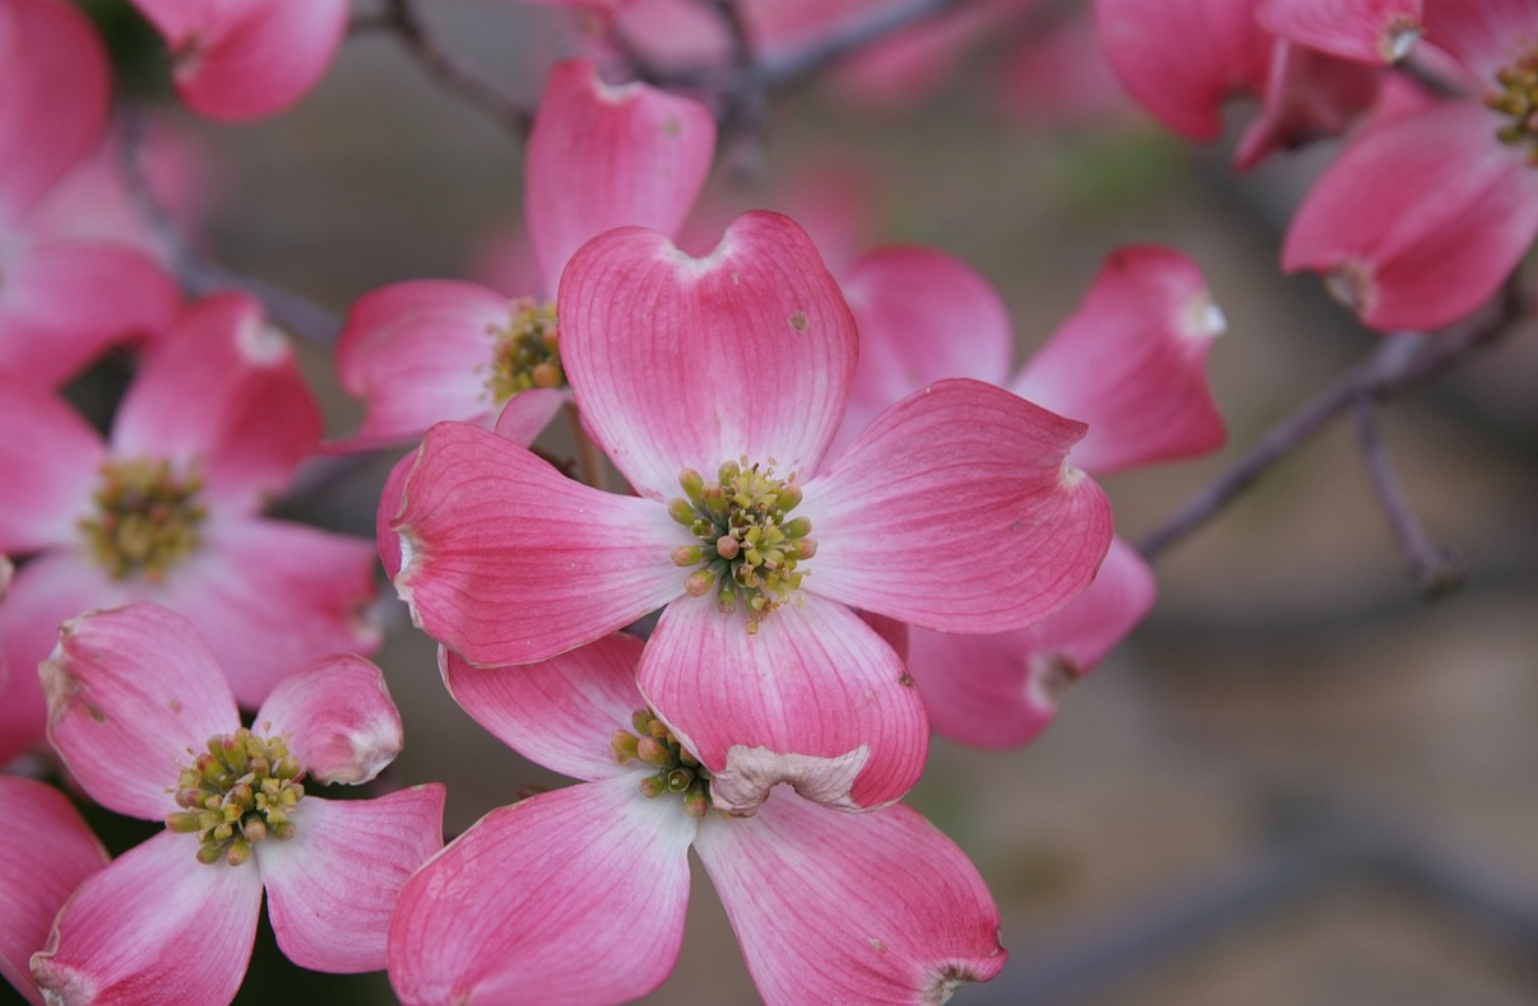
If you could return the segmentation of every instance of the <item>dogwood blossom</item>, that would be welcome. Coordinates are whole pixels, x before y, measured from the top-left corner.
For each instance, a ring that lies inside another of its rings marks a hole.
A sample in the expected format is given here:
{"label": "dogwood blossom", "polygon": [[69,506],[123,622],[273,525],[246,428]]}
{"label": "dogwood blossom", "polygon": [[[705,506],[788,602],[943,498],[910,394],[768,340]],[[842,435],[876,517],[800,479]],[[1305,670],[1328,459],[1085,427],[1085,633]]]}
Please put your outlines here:
{"label": "dogwood blossom", "polygon": [[263,700],[282,673],[320,653],[340,649],[368,651],[380,636],[362,611],[373,598],[373,551],[368,542],[258,515],[319,440],[320,418],[285,338],[265,323],[255,302],[243,295],[224,293],[191,306],[140,371],[123,400],[106,441],[62,399],[0,373],[0,523],[0,550],[29,558],[16,575],[11,595],[0,609],[0,643],[16,675],[0,716],[0,763],[43,734],[43,709],[33,670],[53,646],[60,621],[91,609],[148,599],[177,609],[199,626],[229,670],[238,701],[250,709]]}
{"label": "dogwood blossom", "polygon": [[855,323],[835,283],[799,226],[777,214],[751,213],[739,219],[705,260],[684,255],[660,234],[633,227],[611,231],[583,246],[562,276],[563,359],[587,429],[641,495],[615,496],[578,484],[518,445],[476,427],[445,422],[428,431],[393,525],[402,543],[397,588],[424,630],[476,665],[540,661],[613,631],[666,605],[640,665],[640,687],[654,710],[712,772],[715,805],[748,814],[776,782],[792,780],[805,797],[846,807],[870,807],[896,800],[919,775],[928,744],[923,711],[895,652],[851,608],[956,632],[995,632],[1025,627],[1057,609],[1087,586],[1110,541],[1110,514],[1102,491],[1063,459],[1084,428],[996,388],[966,380],[937,382],[883,413],[826,471],[821,462],[844,411],[856,350]]}
{"label": "dogwood blossom", "polygon": [[494,810],[423,866],[405,886],[389,932],[389,974],[397,994],[407,1004],[598,1006],[645,996],[664,980],[678,956],[689,889],[688,848],[693,847],[718,890],[766,1006],[827,1002],[914,1004],[942,1002],[960,984],[993,978],[1007,958],[996,938],[1000,916],[984,884],[962,852],[917,814],[900,804],[854,815],[818,807],[781,787],[752,819],[732,818],[708,809],[713,778],[691,751],[648,710],[633,677],[643,644],[616,634],[546,661],[519,668],[475,668],[453,653],[439,651],[444,679],[457,701],[498,738],[539,764],[586,781]]}
{"label": "dogwood blossom", "polygon": [[[1007,312],[993,287],[965,263],[932,249],[894,246],[869,253],[851,266],[843,280],[866,349],[857,368],[840,442],[850,442],[861,425],[887,404],[934,380],[959,374],[995,383],[1059,413],[1086,421],[1090,432],[1070,450],[1069,462],[1097,475],[1211,451],[1222,443],[1225,431],[1205,376],[1206,353],[1224,324],[1199,271],[1189,259],[1167,248],[1135,247],[1118,250],[1104,264],[1083,306],[1012,376],[1010,360],[1014,341]],[[1058,612],[1031,626],[1002,634],[957,635],[915,625],[907,629],[907,662],[937,733],[964,743],[999,748],[1027,743],[1052,721],[1061,689],[1090,670],[1148,613],[1155,598],[1154,574],[1130,546],[1117,537],[1090,588]]]}
{"label": "dogwood blossom", "polygon": [[217,1006],[234,998],[249,961],[264,892],[278,945],[293,962],[318,971],[355,972],[382,968],[389,915],[406,877],[440,847],[444,789],[434,783],[368,800],[329,801],[313,795],[310,780],[355,784],[371,780],[402,748],[400,719],[377,667],[354,655],[328,656],[282,679],[246,729],[215,656],[188,621],[165,608],[141,604],[82,616],[65,624],[58,647],[40,670],[48,698],[50,739],[77,782],[96,802],[125,815],[166,822],[167,830],[139,845],[84,882],[55,922],[46,945],[30,959],[33,976],[51,1003]]}
{"label": "dogwood blossom", "polygon": [[1538,133],[1533,116],[1538,106],[1538,3],[1533,0],[1489,0],[1479,3],[1425,0],[1426,37],[1454,60],[1455,83],[1467,96],[1435,101],[1362,132],[1314,185],[1290,226],[1282,254],[1286,270],[1312,269],[1323,273],[1332,292],[1375,330],[1422,329],[1443,326],[1472,312],[1503,283],[1538,236]]}

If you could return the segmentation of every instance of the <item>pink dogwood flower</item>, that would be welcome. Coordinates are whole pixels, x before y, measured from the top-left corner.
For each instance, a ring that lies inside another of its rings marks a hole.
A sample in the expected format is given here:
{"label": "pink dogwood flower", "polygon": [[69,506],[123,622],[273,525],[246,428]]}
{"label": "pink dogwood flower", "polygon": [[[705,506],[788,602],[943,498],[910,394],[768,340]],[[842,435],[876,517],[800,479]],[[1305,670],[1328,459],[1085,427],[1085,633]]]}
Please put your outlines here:
{"label": "pink dogwood flower", "polygon": [[647,708],[633,677],[642,643],[618,634],[542,662],[519,668],[476,668],[441,650],[444,678],[456,700],[495,736],[535,762],[583,781],[491,812],[421,868],[404,888],[389,930],[389,976],[405,1004],[600,1006],[644,997],[666,978],[678,956],[689,889],[688,848],[696,851],[724,903],[765,1006],[834,1002],[900,1004],[940,1003],[961,983],[990,980],[1006,962],[997,935],[1000,917],[985,885],[963,853],[919,815],[901,804],[852,815],[814,805],[782,786],[753,818],[733,818],[710,810],[711,774]]}
{"label": "pink dogwood flower", "polygon": [[49,699],[49,738],[82,788],[97,802],[124,815],[167,822],[166,830],[131,850],[82,885],[54,924],[46,946],[31,958],[32,974],[51,1004],[214,1006],[231,1001],[245,976],[265,890],[271,924],[281,950],[295,963],[317,971],[356,972],[382,969],[389,916],[406,877],[440,848],[444,790],[434,783],[368,800],[327,801],[308,792],[311,782],[358,784],[372,779],[402,748],[400,719],[377,667],[354,655],[327,656],[280,681],[247,729],[242,726],[233,695],[212,652],[187,620],[153,604],[88,614],[65,624],[57,650],[39,670]]}
{"label": "pink dogwood flower", "polygon": [[488,426],[509,406],[510,434],[525,445],[532,442],[567,396],[558,340],[558,310],[550,301],[566,263],[586,239],[618,225],[639,224],[671,234],[680,226],[708,174],[715,138],[715,122],[704,105],[639,84],[611,87],[601,82],[591,62],[567,61],[552,69],[530,139],[527,154],[526,214],[538,264],[537,288],[510,303],[505,294],[468,282],[424,280],[392,284],[360,299],[349,314],[337,349],[338,370],[343,386],[368,404],[362,429],[340,446],[360,449],[416,439],[432,422],[455,418]]}
{"label": "pink dogwood flower", "polygon": [[1538,1],[1490,0],[1479,3],[1427,0],[1425,7],[1426,38],[1451,57],[1469,96],[1440,101],[1362,132],[1316,183],[1291,223],[1283,251],[1284,269],[1312,269],[1324,274],[1331,291],[1371,327],[1383,331],[1436,328],[1462,318],[1484,303],[1509,276],[1538,234]]}
{"label": "pink dogwood flower", "polygon": [[158,333],[174,318],[181,297],[171,279],[148,257],[99,227],[61,226],[61,192],[103,146],[110,97],[108,59],[91,24],[74,6],[54,0],[0,0],[0,219],[0,370],[40,386],[57,386],[81,369],[109,345],[132,337]]}
{"label": "pink dogwood flower", "polygon": [[[1069,463],[1096,476],[1214,450],[1226,433],[1205,376],[1205,356],[1224,323],[1197,267],[1181,254],[1159,247],[1124,248],[1108,258],[1082,307],[1012,376],[1013,336],[1006,309],[990,284],[966,264],[932,249],[894,246],[869,253],[850,268],[843,283],[860,328],[863,348],[840,441],[847,444],[869,416],[927,383],[959,374],[996,384],[1054,411],[1087,422],[1088,434],[1070,450]],[[1153,607],[1154,574],[1131,547],[1117,537],[1089,590],[1035,625],[1000,634],[958,635],[916,625],[908,627],[908,664],[936,732],[959,742],[990,748],[1016,747],[1034,738],[1053,720],[1061,687],[1089,672]]]}
{"label": "pink dogwood flower", "polygon": [[1258,98],[1261,112],[1244,131],[1234,155],[1238,168],[1252,167],[1276,150],[1287,149],[1344,131],[1375,102],[1382,79],[1382,68],[1303,47],[1264,29],[1256,16],[1261,0],[1173,0],[1153,5],[1137,0],[1096,0],[1095,11],[1101,39],[1111,66],[1134,97],[1167,127],[1195,140],[1214,140],[1222,131],[1221,107],[1234,95]]}
{"label": "pink dogwood flower", "polygon": [[281,675],[317,654],[338,649],[366,651],[378,644],[379,632],[362,614],[374,596],[372,547],[368,542],[258,515],[319,440],[321,420],[286,339],[264,322],[255,301],[230,292],[193,304],[140,370],[115,417],[108,441],[60,398],[0,375],[0,551],[31,558],[18,570],[11,594],[0,610],[0,642],[15,674],[0,717],[0,764],[16,754],[16,746],[42,737],[44,711],[33,670],[52,647],[60,621],[90,609],[151,600],[182,611],[207,636],[230,672],[237,700],[250,709],[262,701]]}
{"label": "pink dogwood flower", "polygon": [[803,230],[782,215],[757,212],[738,218],[709,257],[692,259],[656,232],[624,227],[593,239],[568,264],[561,283],[563,360],[587,430],[640,496],[606,494],[571,480],[527,450],[476,426],[445,422],[428,431],[392,526],[400,535],[402,564],[395,585],[421,627],[474,665],[493,666],[539,661],[607,635],[659,607],[664,609],[640,664],[640,688],[654,710],[711,772],[716,807],[749,814],[776,782],[792,781],[804,797],[853,809],[895,801],[918,779],[928,744],[924,712],[896,653],[852,608],[959,633],[1021,629],[1060,607],[1087,586],[1110,541],[1110,514],[1103,492],[1063,459],[1085,429],[996,388],[966,380],[936,382],[881,414],[829,467],[821,463],[844,412],[858,345],[854,318]]}
{"label": "pink dogwood flower", "polygon": [[43,1002],[27,965],[32,954],[43,947],[55,916],[81,882],[108,864],[107,854],[63,792],[28,778],[0,776],[0,829],[6,837],[0,844],[0,975],[36,1006]]}

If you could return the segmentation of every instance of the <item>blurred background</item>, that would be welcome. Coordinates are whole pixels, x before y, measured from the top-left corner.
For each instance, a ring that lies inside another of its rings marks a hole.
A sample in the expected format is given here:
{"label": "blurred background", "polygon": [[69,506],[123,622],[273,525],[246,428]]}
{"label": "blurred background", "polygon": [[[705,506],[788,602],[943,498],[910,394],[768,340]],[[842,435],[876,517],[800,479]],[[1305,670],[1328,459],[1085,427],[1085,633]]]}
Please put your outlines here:
{"label": "blurred background", "polygon": [[[1538,1000],[1538,339],[1529,326],[1478,359],[1385,409],[1383,431],[1408,496],[1435,538],[1462,555],[1467,585],[1435,605],[1422,602],[1368,480],[1351,422],[1339,423],[1289,457],[1235,504],[1157,560],[1159,605],[1130,641],[1063,696],[1058,720],[1036,744],[1013,753],[979,753],[937,740],[927,774],[909,799],[972,856],[1000,902],[1010,963],[994,983],[960,990],[958,1005],[1186,1006],[1529,1006]],[[760,131],[725,151],[703,214],[721,222],[748,207],[788,208],[815,189],[848,215],[850,250],[901,240],[931,244],[973,263],[1003,292],[1024,355],[1077,306],[1105,255],[1124,243],[1172,244],[1200,264],[1229,325],[1211,354],[1212,381],[1230,427],[1230,445],[1214,457],[1108,479],[1122,535],[1137,542],[1256,443],[1265,431],[1379,344],[1308,277],[1281,276],[1277,248],[1291,209],[1330,149],[1280,157],[1242,177],[1229,170],[1225,144],[1195,147],[1160,129],[1110,90],[1093,50],[1072,45],[1030,64],[1041,26],[1024,22],[953,61],[924,93],[871,105],[853,84],[818,80],[776,96]],[[164,102],[161,111],[208,157],[206,207],[197,242],[213,262],[300,294],[338,317],[365,291],[403,278],[476,277],[521,212],[521,144],[502,125],[434,84],[387,33],[351,38],[322,86],[288,114],[246,127],[211,126]],[[450,837],[529,786],[561,784],[488,736],[446,697],[430,643],[388,597],[389,644],[378,657],[405,718],[407,746],[386,783],[447,782]],[[423,0],[420,9],[451,50],[535,99],[544,68],[571,42],[552,13],[498,0]],[[758,1001],[709,880],[697,869],[685,948],[673,978],[646,1003],[748,1006]],[[294,973],[265,936],[240,1002],[393,1002],[383,975],[343,978]],[[284,514],[369,536],[388,455],[282,503]],[[338,389],[328,347],[298,336],[333,435],[355,427],[362,411]],[[558,457],[572,448],[557,434],[545,446]]]}

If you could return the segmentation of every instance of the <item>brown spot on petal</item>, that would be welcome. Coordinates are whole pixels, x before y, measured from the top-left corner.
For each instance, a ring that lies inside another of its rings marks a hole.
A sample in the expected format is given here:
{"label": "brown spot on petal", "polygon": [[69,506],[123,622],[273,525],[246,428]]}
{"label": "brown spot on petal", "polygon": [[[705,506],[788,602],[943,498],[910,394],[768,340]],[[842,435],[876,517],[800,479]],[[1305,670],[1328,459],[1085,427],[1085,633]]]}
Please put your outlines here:
{"label": "brown spot on petal", "polygon": [[925,989],[923,1002],[928,1006],[940,1006],[948,1001],[957,989],[965,985],[979,980],[977,975],[961,965],[950,965],[935,975]]}
{"label": "brown spot on petal", "polygon": [[914,687],[914,679],[906,672],[904,672],[899,676],[898,681],[899,685],[906,687]]}
{"label": "brown spot on petal", "polygon": [[788,320],[791,328],[798,332],[805,332],[808,327],[808,318],[804,311],[798,310],[791,314]]}

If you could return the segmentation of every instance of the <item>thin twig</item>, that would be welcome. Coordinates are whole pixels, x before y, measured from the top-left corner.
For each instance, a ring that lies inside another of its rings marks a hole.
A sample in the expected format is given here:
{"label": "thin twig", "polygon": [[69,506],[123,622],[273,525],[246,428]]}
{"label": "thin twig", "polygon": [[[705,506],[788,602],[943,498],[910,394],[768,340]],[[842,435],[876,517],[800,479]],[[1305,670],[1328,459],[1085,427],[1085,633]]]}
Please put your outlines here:
{"label": "thin twig", "polygon": [[1239,463],[1189,500],[1176,514],[1144,540],[1139,549],[1144,558],[1151,561],[1213,518],[1268,470],[1361,401],[1384,401],[1445,371],[1506,335],[1525,311],[1515,278],[1507,284],[1496,310],[1487,318],[1458,331],[1444,332],[1434,336],[1400,334],[1387,336],[1371,356],[1275,426]]}
{"label": "thin twig", "polygon": [[494,80],[473,67],[463,64],[437,41],[417,12],[413,0],[386,0],[386,10],[381,16],[400,41],[429,74],[442,84],[483,109],[519,135],[526,135],[532,126],[533,113]]}
{"label": "thin twig", "polygon": [[1367,470],[1386,516],[1405,553],[1425,600],[1436,600],[1456,591],[1463,583],[1463,566],[1451,552],[1433,541],[1416,515],[1395,474],[1379,431],[1376,412],[1378,406],[1371,398],[1361,398],[1356,403],[1359,440]]}

